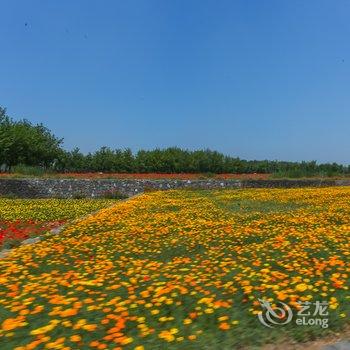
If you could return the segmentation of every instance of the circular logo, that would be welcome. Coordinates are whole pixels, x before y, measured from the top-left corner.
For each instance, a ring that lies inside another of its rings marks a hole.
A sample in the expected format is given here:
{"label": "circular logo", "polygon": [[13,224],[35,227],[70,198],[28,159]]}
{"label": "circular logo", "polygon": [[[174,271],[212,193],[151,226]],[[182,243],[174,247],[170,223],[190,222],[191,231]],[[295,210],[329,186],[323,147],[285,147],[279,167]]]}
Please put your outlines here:
{"label": "circular logo", "polygon": [[258,315],[259,320],[263,325],[267,327],[272,328],[277,325],[283,325],[287,324],[292,320],[293,314],[292,309],[286,304],[280,301],[278,307],[272,308],[271,304],[267,301],[262,299],[258,299],[263,309]]}

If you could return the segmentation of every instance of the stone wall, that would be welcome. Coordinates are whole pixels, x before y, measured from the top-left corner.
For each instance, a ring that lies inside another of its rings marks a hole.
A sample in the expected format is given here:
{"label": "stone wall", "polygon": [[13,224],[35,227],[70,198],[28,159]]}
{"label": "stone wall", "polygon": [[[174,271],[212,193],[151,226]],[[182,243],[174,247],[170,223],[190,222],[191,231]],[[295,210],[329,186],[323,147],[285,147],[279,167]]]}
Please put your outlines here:
{"label": "stone wall", "polygon": [[350,180],[220,180],[216,179],[196,180],[165,180],[103,179],[97,180],[89,179],[85,180],[79,179],[36,179],[28,178],[26,179],[0,179],[0,196],[15,196],[21,198],[49,198],[53,197],[68,198],[80,196],[89,197],[99,197],[103,196],[108,192],[118,192],[130,196],[149,190],[161,190],[187,188],[198,189],[242,188],[285,188],[308,187],[343,186],[350,186]]}

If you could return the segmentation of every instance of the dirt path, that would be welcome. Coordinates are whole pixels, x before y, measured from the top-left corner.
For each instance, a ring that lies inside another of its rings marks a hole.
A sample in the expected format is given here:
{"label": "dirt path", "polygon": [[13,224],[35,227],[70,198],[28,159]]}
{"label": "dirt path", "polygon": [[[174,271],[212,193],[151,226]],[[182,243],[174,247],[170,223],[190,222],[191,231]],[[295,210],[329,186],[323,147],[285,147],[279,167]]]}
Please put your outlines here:
{"label": "dirt path", "polygon": [[345,328],[345,329],[338,333],[335,333],[324,338],[312,341],[302,343],[298,343],[288,342],[276,344],[269,344],[262,347],[261,350],[350,350],[350,326]]}

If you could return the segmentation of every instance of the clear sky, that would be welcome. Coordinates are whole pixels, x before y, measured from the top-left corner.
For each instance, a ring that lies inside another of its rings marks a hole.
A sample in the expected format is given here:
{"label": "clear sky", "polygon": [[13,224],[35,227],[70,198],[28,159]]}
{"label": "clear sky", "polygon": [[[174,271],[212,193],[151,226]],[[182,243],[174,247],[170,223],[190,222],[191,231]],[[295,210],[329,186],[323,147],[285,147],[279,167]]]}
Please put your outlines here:
{"label": "clear sky", "polygon": [[9,116],[45,123],[57,136],[64,137],[67,150],[77,146],[85,153],[105,145],[115,148],[130,147],[133,151],[158,147],[177,146],[190,149],[209,148],[246,159],[268,159],[334,161],[350,164],[350,2],[346,0],[335,0],[217,1],[193,0],[95,1],[81,0],[34,1],[0,0],[0,105],[7,107]]}

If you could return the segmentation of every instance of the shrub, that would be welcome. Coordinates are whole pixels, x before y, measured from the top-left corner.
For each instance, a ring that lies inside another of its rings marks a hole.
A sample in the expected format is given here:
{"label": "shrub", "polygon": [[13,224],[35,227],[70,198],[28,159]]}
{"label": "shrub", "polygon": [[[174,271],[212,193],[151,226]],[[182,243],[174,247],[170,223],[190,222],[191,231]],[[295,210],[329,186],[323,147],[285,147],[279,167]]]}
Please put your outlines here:
{"label": "shrub", "polygon": [[43,176],[46,171],[45,170],[43,167],[35,166],[30,166],[22,164],[18,164],[20,165],[13,166],[11,170],[12,173],[25,175],[38,176]]}

